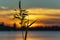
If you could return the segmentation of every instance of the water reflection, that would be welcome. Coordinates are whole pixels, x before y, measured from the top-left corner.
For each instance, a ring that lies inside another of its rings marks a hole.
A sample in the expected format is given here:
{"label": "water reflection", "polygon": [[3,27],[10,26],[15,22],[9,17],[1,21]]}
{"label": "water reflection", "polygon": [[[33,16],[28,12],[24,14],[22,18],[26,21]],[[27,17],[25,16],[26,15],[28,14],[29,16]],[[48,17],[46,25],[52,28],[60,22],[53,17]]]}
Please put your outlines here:
{"label": "water reflection", "polygon": [[[30,31],[28,32],[28,36],[27,40],[60,40],[60,32],[44,32],[34,31]],[[0,40],[23,40],[22,37],[22,36],[21,32],[0,32]]]}

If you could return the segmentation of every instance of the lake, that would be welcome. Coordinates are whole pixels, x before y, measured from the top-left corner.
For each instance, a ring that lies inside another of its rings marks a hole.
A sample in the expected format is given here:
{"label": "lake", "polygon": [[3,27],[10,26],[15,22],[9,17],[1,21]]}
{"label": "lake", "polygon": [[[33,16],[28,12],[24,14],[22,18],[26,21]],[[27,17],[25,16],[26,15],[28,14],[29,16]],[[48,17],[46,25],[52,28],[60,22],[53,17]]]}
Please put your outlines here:
{"label": "lake", "polygon": [[[27,40],[60,40],[60,31],[28,31],[28,36]],[[20,31],[0,31],[0,40],[23,40],[22,36],[22,32]]]}

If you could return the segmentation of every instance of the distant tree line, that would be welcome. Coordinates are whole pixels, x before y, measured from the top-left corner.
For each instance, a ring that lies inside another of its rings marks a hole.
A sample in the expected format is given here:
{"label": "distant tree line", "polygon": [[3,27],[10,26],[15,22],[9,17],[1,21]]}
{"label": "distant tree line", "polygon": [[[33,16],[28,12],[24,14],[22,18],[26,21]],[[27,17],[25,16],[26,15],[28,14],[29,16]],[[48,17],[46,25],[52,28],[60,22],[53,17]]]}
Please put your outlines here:
{"label": "distant tree line", "polygon": [[[36,27],[28,28],[29,31],[60,31],[60,26],[43,26],[45,27],[41,26],[37,27],[39,26]],[[4,27],[4,23],[1,23],[0,26],[0,31],[19,31],[23,30],[23,32],[26,28],[27,27],[16,28],[16,24],[14,22],[13,27],[5,26]]]}

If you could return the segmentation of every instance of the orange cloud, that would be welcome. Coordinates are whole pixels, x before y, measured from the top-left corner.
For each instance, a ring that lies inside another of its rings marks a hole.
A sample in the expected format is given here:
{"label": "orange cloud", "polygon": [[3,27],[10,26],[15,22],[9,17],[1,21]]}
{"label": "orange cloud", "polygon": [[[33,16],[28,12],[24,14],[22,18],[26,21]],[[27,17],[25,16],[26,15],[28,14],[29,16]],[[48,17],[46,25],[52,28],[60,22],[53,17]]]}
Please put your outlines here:
{"label": "orange cloud", "polygon": [[31,13],[36,14],[36,13],[39,14],[54,14],[58,13],[59,14],[60,13],[60,9],[54,9],[42,8],[30,8],[32,9],[28,9],[26,10],[30,12],[27,13]]}

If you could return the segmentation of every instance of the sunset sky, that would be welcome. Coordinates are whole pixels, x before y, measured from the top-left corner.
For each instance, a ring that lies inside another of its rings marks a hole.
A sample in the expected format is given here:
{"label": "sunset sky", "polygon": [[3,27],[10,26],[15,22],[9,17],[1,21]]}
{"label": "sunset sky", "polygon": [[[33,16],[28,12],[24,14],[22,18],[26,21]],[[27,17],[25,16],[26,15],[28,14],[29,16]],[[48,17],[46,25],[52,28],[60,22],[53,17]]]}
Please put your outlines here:
{"label": "sunset sky", "polygon": [[[32,22],[37,19],[36,23],[35,23],[31,26],[50,26],[55,25],[56,27],[56,25],[60,26],[60,0],[21,0],[22,8],[22,9],[26,9],[28,11],[30,22]],[[0,23],[3,22],[4,22],[5,25],[10,25],[10,26],[15,23],[17,24],[18,27],[19,25],[19,21],[20,23],[19,19],[13,19],[13,15],[6,16],[8,15],[5,14],[12,14],[19,13],[19,7],[18,2],[19,4],[19,0],[0,0]],[[17,9],[17,12],[14,11],[14,9]],[[3,15],[4,15],[4,16],[3,17]]]}

